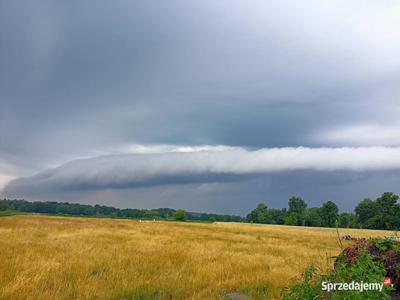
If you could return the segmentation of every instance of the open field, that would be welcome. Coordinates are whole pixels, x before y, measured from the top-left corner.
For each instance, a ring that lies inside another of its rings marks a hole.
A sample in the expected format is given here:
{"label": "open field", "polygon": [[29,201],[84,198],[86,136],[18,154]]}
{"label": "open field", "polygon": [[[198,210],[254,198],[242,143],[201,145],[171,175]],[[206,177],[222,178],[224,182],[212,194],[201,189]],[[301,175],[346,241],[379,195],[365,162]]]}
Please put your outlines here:
{"label": "open field", "polygon": [[[228,292],[240,291],[256,299],[279,299],[280,287],[293,283],[307,265],[314,261],[321,269],[327,269],[332,261],[326,258],[340,253],[335,229],[228,223],[215,223],[211,224],[166,222],[141,222],[132,220],[56,217],[33,215],[17,215],[0,217],[0,299],[223,299]],[[341,233],[361,237],[391,235],[383,231],[342,229]]]}

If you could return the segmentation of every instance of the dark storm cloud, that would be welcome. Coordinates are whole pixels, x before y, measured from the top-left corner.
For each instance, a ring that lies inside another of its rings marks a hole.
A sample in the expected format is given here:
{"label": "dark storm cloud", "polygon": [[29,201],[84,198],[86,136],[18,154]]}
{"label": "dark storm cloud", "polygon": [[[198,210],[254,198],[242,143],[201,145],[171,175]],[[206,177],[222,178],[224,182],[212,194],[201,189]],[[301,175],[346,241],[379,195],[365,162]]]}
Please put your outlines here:
{"label": "dark storm cloud", "polygon": [[158,207],[182,208],[192,211],[203,211],[246,215],[260,202],[266,203],[270,207],[286,207],[290,196],[300,196],[304,198],[310,207],[320,206],[322,202],[330,200],[336,202],[341,210],[348,211],[352,210],[355,204],[367,197],[374,198],[378,197],[382,191],[390,191],[400,194],[398,179],[400,175],[399,171],[357,172],[290,171],[247,178],[243,180],[230,182],[218,182],[198,184],[170,185],[117,189],[111,188],[107,189],[54,191],[46,191],[42,193],[38,193],[19,191],[21,196],[27,197],[31,200],[47,201],[64,201],[97,204],[113,205],[119,207],[153,208]]}
{"label": "dark storm cloud", "polygon": [[252,148],[275,147],[399,146],[400,124],[396,119],[399,112],[400,38],[398,18],[400,7],[397,2],[355,1],[338,1],[327,3],[312,0],[302,3],[295,1],[190,1],[176,0],[165,2],[141,1],[69,1],[62,3],[42,0],[31,3],[20,1],[1,1],[0,6],[0,187],[13,177],[25,177],[80,157],[90,157],[117,152],[129,144],[226,145]]}

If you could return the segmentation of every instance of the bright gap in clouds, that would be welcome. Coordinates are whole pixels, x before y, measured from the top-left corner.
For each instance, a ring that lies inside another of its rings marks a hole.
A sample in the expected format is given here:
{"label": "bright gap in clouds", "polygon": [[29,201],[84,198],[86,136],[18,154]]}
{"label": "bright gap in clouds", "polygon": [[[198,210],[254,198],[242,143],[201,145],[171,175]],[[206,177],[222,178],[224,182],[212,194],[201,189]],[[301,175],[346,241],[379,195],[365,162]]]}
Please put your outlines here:
{"label": "bright gap in clouds", "polygon": [[[238,150],[243,150],[243,147],[235,147],[223,145],[208,145],[196,146],[174,145],[169,144],[161,145],[153,145],[133,144],[129,144],[119,148],[118,152],[128,154],[126,153],[141,154],[161,153],[176,152],[186,153],[195,152],[218,152]],[[115,150],[112,152],[116,152]]]}
{"label": "bright gap in clouds", "polygon": [[337,144],[345,144],[369,146],[378,145],[396,146],[400,145],[400,126],[388,126],[376,124],[369,124],[365,125],[361,125],[342,128],[338,128],[324,132],[317,139],[324,141]]}
{"label": "bright gap in clouds", "polygon": [[0,190],[2,190],[9,182],[15,178],[14,176],[11,176],[0,174]]}

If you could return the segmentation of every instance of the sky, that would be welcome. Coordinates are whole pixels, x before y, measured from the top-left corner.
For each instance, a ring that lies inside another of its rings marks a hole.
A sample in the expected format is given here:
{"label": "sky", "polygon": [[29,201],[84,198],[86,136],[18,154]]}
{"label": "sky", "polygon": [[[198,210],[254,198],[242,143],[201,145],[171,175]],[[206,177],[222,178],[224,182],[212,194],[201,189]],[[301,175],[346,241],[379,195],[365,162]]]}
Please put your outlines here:
{"label": "sky", "polygon": [[0,197],[63,201],[137,208],[171,207],[191,210],[245,215],[261,201],[272,207],[285,207],[290,196],[301,196],[313,207],[329,200],[336,202],[342,211],[349,211],[365,197],[375,198],[385,191],[400,193],[400,54],[400,5],[399,1],[340,0],[332,1],[246,0],[97,1],[0,1]]}

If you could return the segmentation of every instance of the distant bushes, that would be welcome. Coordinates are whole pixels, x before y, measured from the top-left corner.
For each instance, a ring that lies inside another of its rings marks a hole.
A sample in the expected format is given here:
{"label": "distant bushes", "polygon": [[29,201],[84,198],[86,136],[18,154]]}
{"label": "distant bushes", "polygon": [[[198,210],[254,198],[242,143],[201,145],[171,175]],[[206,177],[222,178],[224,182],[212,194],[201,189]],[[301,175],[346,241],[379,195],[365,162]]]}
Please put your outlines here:
{"label": "distant bushes", "polygon": [[[149,209],[133,209],[129,208],[125,209],[121,209],[110,206],[96,205],[91,205],[63,202],[32,202],[24,200],[12,200],[4,199],[0,201],[0,211],[14,211],[32,213],[40,213],[66,215],[87,216],[104,216],[118,218],[147,219],[167,220],[172,219],[176,219],[176,213],[181,214],[178,210],[167,208]],[[185,220],[208,221],[238,222],[242,222],[243,220],[240,216],[224,215],[204,213],[187,212],[183,211]]]}
{"label": "distant bushes", "polygon": [[353,213],[346,212],[340,213],[338,207],[334,202],[330,201],[325,202],[321,207],[316,207],[308,208],[306,203],[302,198],[296,197],[291,197],[288,202],[288,208],[278,209],[270,209],[263,202],[247,215],[246,221],[251,223],[278,224],[323,227],[335,227],[336,220],[341,228],[366,228],[375,229],[398,230],[400,227],[400,204],[397,202],[400,197],[392,193],[387,192],[375,200],[365,199],[358,204]]}

